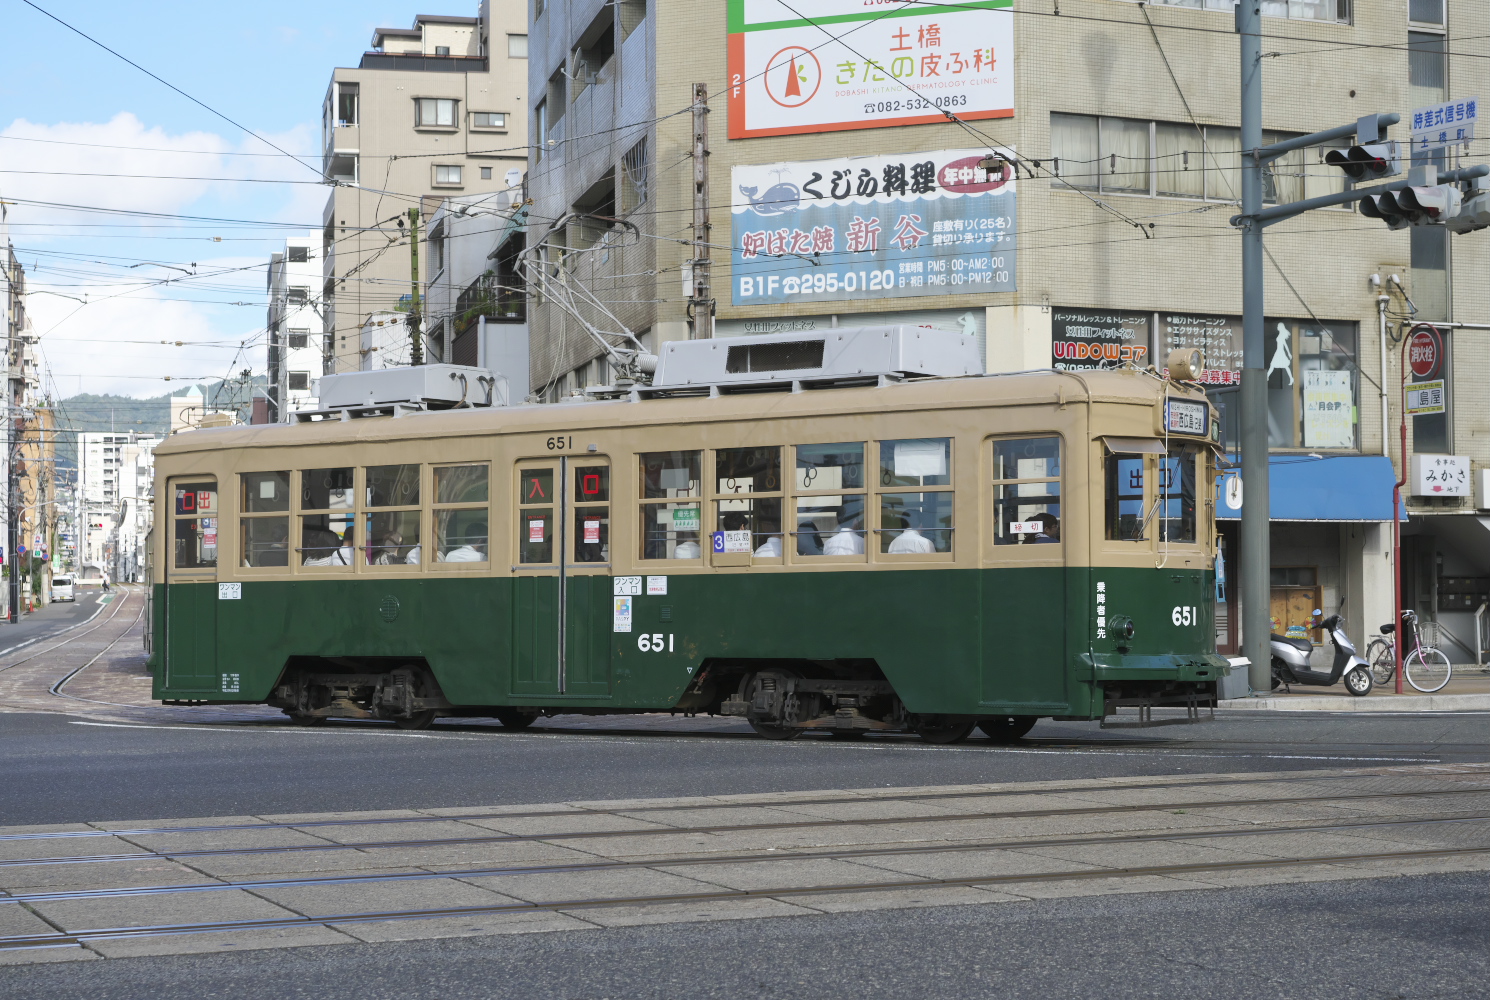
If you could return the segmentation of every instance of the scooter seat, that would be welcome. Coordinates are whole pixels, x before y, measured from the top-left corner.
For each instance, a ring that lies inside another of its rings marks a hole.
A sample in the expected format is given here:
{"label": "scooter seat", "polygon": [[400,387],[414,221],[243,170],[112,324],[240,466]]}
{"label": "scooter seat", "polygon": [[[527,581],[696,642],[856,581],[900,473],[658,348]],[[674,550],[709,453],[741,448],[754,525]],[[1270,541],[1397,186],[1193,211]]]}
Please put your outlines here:
{"label": "scooter seat", "polygon": [[1272,634],[1271,641],[1288,645],[1302,652],[1311,652],[1313,648],[1312,642],[1306,638],[1295,638]]}

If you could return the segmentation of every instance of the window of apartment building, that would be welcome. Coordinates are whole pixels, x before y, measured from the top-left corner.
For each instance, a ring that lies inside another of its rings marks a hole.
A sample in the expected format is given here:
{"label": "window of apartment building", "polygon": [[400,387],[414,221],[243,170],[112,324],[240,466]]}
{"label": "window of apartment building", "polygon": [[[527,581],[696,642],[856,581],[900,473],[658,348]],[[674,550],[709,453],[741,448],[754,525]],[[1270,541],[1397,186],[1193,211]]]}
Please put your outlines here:
{"label": "window of apartment building", "polygon": [[650,169],[647,140],[643,137],[622,156],[622,190],[621,207],[623,212],[629,212],[646,202],[649,192]]}
{"label": "window of apartment building", "polygon": [[449,45],[437,45],[435,48],[435,56],[443,56],[447,57],[451,55],[451,50]]}
{"label": "window of apartment building", "polygon": [[1445,21],[1444,0],[1409,0],[1409,20],[1415,23],[1437,25],[1444,25]]}
{"label": "window of apartment building", "polygon": [[533,20],[535,20],[543,14],[545,7],[545,0],[533,0]]}
{"label": "window of apartment building", "polygon": [[[1261,9],[1263,16],[1299,20],[1311,20],[1349,24],[1352,20],[1352,0],[1262,0]],[[1234,10],[1235,0],[1146,0],[1154,6],[1169,6],[1230,13]],[[1142,2],[1142,0],[1125,0],[1125,2]]]}
{"label": "window of apartment building", "polygon": [[506,129],[506,113],[487,112],[472,112],[470,123],[471,129]]}
{"label": "window of apartment building", "polygon": [[508,57],[516,59],[526,59],[528,55],[528,36],[524,34],[507,34],[508,46]]}
{"label": "window of apartment building", "polygon": [[416,106],[416,126],[424,128],[456,127],[456,106],[458,102],[453,99],[429,98],[416,98],[415,102]]}
{"label": "window of apartment building", "polygon": [[310,377],[309,372],[297,372],[293,371],[288,373],[287,378],[287,384],[289,389],[293,391],[302,391],[310,389]]}
{"label": "window of apartment building", "polygon": [[641,23],[647,14],[647,0],[619,0],[618,9],[621,31],[621,35],[623,42]]}
{"label": "window of apartment building", "polygon": [[615,53],[615,33],[611,11],[607,8],[600,13],[581,37],[575,48],[572,99],[577,99],[586,86],[599,82],[599,75]]}
{"label": "window of apartment building", "polygon": [[337,83],[337,125],[345,126],[358,125],[359,83]]}
{"label": "window of apartment building", "polygon": [[287,304],[291,306],[304,306],[308,304],[309,298],[309,288],[306,286],[292,286],[287,289],[286,298]]}
{"label": "window of apartment building", "polygon": [[302,329],[290,329],[287,333],[287,344],[290,349],[301,349],[308,347],[308,330]]}
{"label": "window of apartment building", "polygon": [[303,263],[308,262],[309,248],[305,246],[290,246],[287,250],[287,261],[291,263]]}
{"label": "window of apartment building", "polygon": [[493,168],[486,166],[482,166],[480,169],[480,178],[483,180],[491,180],[493,177]]}
{"label": "window of apartment building", "polygon": [[[1232,202],[1240,199],[1241,142],[1238,128],[1057,113],[1051,114],[1051,170],[1074,188],[1103,192]],[[1285,203],[1342,191],[1344,180],[1327,171],[1307,169],[1314,159],[1322,161],[1325,147],[1293,151],[1270,164],[1264,176],[1264,201]],[[1279,142],[1291,134],[1264,132],[1264,143]]]}
{"label": "window of apartment building", "polygon": [[435,165],[433,169],[434,173],[434,185],[439,186],[458,186],[462,184],[462,167],[458,165]]}
{"label": "window of apartment building", "polygon": [[544,143],[549,127],[548,118],[548,106],[547,101],[543,100],[536,105],[534,113],[534,127],[535,131],[534,144],[534,151],[535,159],[541,159],[545,148]]}

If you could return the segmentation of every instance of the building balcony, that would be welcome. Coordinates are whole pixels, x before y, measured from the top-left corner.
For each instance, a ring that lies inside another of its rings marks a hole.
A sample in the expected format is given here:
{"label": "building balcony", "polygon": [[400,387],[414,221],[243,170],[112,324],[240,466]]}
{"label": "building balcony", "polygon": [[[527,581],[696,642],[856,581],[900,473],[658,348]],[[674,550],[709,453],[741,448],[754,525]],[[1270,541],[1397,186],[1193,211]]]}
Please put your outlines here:
{"label": "building balcony", "polygon": [[483,57],[459,56],[430,56],[418,54],[392,53],[370,51],[363,54],[358,69],[390,70],[420,72],[481,73],[488,71],[488,60]]}

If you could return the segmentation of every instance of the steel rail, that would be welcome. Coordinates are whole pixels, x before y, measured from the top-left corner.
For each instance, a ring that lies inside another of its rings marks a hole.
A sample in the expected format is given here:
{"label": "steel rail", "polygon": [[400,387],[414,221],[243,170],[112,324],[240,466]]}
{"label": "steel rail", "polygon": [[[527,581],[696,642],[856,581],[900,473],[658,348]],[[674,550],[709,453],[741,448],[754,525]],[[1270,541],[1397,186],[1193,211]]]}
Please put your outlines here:
{"label": "steel rail", "polygon": [[1490,848],[1476,847],[1329,855],[1313,857],[1198,863],[1025,874],[898,880],[872,883],[817,886],[797,885],[758,889],[731,889],[708,892],[512,903],[476,906],[385,911],[267,919],[89,929],[78,931],[0,937],[0,950],[83,945],[91,941],[155,937],[171,935],[321,926],[331,928],[345,924],[528,912],[544,912],[638,906],[886,891],[921,890],[931,887],[972,887],[1044,882],[1179,875],[1380,861],[1457,857],[1490,853]]}
{"label": "steel rail", "polygon": [[[130,708],[137,707],[120,703],[106,702],[65,693],[62,689],[66,684],[100,659],[119,642],[130,634],[142,619],[148,605],[143,601],[135,619],[122,629],[119,634],[84,664],[71,671],[50,687],[49,693],[55,696],[88,703]],[[113,621],[115,615],[111,615],[103,625]],[[128,597],[120,602],[121,609]]]}
{"label": "steel rail", "polygon": [[32,903],[125,898],[238,890],[294,888],[570,873],[624,869],[662,869],[685,866],[774,862],[788,860],[831,860],[858,857],[898,856],[1134,843],[1157,843],[1397,827],[1490,822],[1490,813],[1469,816],[1418,818],[1224,829],[1168,831],[1146,834],[1095,835],[1057,838],[1031,838],[970,843],[942,842],[886,847],[849,847],[820,850],[768,849],[770,853],[701,856],[695,854],[648,860],[606,860],[565,864],[512,865],[431,871],[386,872],[179,885],[134,886],[105,889],[67,890],[0,895],[0,903]]}
{"label": "steel rail", "polygon": [[[127,588],[120,585],[120,600],[111,603],[113,607],[110,614],[97,625],[44,649],[33,651],[30,655],[0,667],[0,672],[4,672],[63,646],[108,625],[117,616],[134,592],[133,588]],[[59,635],[65,634],[90,623],[94,620],[96,614],[85,621],[39,640],[46,641]],[[12,649],[26,648],[24,645]]]}
{"label": "steel rail", "polygon": [[[1150,782],[1146,784],[1025,789],[984,789],[850,797],[838,796],[777,802],[751,801],[725,801],[597,809],[539,810],[505,813],[424,814],[400,817],[376,817],[256,823],[35,832],[0,835],[0,842],[196,833],[288,829],[299,830],[326,827],[379,826],[417,823],[483,821],[496,822],[520,819],[745,808],[788,808],[807,805],[840,805],[984,798],[1164,790],[1199,787],[1206,788],[1355,780],[1412,774],[1420,777],[1421,767],[1408,772],[1390,767],[1334,774],[1168,782]],[[1457,780],[1462,777],[1490,777],[1490,765],[1468,771],[1435,772],[1432,777],[1442,780]],[[1220,801],[1206,803],[1211,806],[1241,805],[1271,800],[1239,799],[1234,802]],[[1164,808],[1160,806],[1136,804],[1131,806],[1095,807],[1121,809]],[[686,828],[669,828],[669,832],[686,832]],[[1379,795],[1419,794],[1415,793],[1371,793]],[[977,814],[986,817],[1004,814]],[[1308,802],[1321,797],[1309,796]]]}
{"label": "steel rail", "polygon": [[472,836],[251,847],[145,851],[138,853],[0,860],[0,868],[147,860],[177,860],[194,858],[452,846],[467,846],[609,837],[731,833],[765,830],[774,831],[830,827],[895,825],[988,820],[1058,818],[1066,816],[1179,811],[1247,806],[1433,797],[1490,792],[1490,787],[1465,789],[1440,789],[1369,793],[1361,795],[1299,796],[1219,802],[1208,800],[1155,804],[1101,805],[988,813],[952,814],[917,817],[819,818],[790,822],[688,827],[665,827],[601,831],[569,831],[529,834],[496,833]]}

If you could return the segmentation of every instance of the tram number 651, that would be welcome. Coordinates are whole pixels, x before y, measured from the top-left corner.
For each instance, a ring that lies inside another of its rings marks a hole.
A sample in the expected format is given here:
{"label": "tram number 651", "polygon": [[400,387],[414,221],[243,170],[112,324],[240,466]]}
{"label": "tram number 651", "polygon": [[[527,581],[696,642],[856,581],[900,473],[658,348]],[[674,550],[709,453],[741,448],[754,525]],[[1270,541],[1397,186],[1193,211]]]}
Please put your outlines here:
{"label": "tram number 651", "polygon": [[1198,625],[1200,621],[1199,608],[1192,606],[1176,606],[1172,611],[1171,619],[1175,626],[1188,626],[1193,624]]}
{"label": "tram number 651", "polygon": [[647,652],[674,652],[674,634],[651,633],[651,634],[643,633],[638,636],[637,644],[640,651]]}

